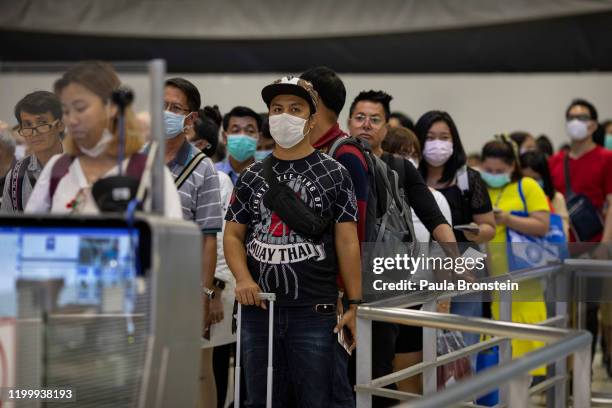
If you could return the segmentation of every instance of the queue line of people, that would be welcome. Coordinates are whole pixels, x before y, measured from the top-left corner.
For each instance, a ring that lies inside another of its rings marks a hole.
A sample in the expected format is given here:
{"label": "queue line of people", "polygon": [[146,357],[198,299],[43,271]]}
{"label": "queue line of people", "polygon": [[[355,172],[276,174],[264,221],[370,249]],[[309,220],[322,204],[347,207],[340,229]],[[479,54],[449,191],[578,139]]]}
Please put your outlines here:
{"label": "queue line of people", "polygon": [[[268,109],[262,116],[246,106],[236,106],[223,116],[217,107],[203,107],[198,88],[185,78],[169,78],[164,86],[165,182],[165,216],[194,221],[202,231],[203,347],[201,358],[201,406],[224,406],[231,346],[235,339],[231,322],[234,299],[243,305],[244,407],[265,406],[267,312],[257,292],[276,292],[274,406],[354,407],[354,358],[337,342],[337,332],[347,333],[349,353],[355,346],[355,309],[363,301],[360,256],[368,225],[368,151],[398,173],[399,184],[417,227],[413,241],[468,244],[476,248],[487,243],[505,243],[507,228],[538,238],[548,233],[550,212],[562,215],[570,241],[609,242],[612,238],[612,217],[604,217],[612,199],[612,153],[593,141],[598,119],[594,106],[582,98],[571,103],[565,115],[570,148],[552,156],[545,145],[524,132],[496,138],[484,145],[477,168],[470,167],[458,128],[449,113],[435,110],[424,113],[413,126],[408,117],[390,111],[392,96],[382,91],[363,91],[350,103],[346,134],[337,121],[346,101],[346,90],[340,77],[328,67],[315,67],[296,77],[285,77],[263,88],[261,97]],[[55,84],[53,92],[37,91],[25,96],[15,107],[19,134],[25,138],[31,155],[12,163],[5,179],[0,212],[9,213],[95,214],[99,212],[90,188],[98,179],[141,168],[151,143],[145,141],[137,117],[129,106],[125,110],[125,144],[119,147],[118,108],[110,98],[121,82],[110,64],[85,61],[68,70]],[[374,322],[372,347],[373,377],[379,377],[422,361],[422,329]],[[600,215],[601,224],[590,237],[579,236],[567,209],[568,192],[585,195]],[[513,303],[512,321],[535,324],[547,319],[542,287],[534,283],[520,290],[534,292],[531,301]],[[478,295],[470,295],[455,302],[439,302],[437,311],[469,316],[500,318],[496,299],[489,308]],[[419,394],[422,384],[417,376],[389,387]],[[515,341],[512,355],[519,356],[542,345],[536,342]],[[490,273],[507,273],[508,263],[504,256],[495,256]],[[597,304],[589,304],[588,329],[597,334]],[[339,139],[359,139],[364,149],[349,143],[330,151]],[[321,228],[317,232],[304,227],[303,219],[314,219]],[[374,406],[391,406],[392,400],[375,397]],[[465,336],[466,344],[478,343],[479,338]],[[545,374],[543,367],[530,373],[536,377]]]}

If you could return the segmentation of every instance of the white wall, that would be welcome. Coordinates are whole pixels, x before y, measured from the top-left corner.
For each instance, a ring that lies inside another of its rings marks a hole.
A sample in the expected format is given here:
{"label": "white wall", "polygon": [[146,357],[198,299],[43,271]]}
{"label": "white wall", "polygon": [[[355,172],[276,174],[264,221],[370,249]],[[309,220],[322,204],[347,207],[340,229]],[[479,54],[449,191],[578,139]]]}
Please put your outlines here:
{"label": "white wall", "polygon": [[[564,126],[564,111],[570,100],[576,97],[584,97],[592,101],[598,109],[601,119],[612,117],[612,73],[586,73],[582,74],[540,74],[416,75],[370,75],[342,74],[348,92],[346,106],[340,119],[341,125],[345,128],[348,106],[358,92],[365,89],[381,89],[393,94],[392,109],[406,112],[415,120],[424,112],[431,109],[440,109],[448,111],[456,121],[467,151],[478,150],[495,133],[517,130],[526,130],[535,134],[546,133],[557,147],[566,141]],[[265,111],[260,95],[261,88],[280,76],[279,74],[233,75],[183,75],[196,84],[202,93],[204,104],[218,104],[223,112],[238,104],[249,106],[258,111]],[[14,124],[13,107],[20,97],[31,91],[41,89],[51,89],[53,82],[60,74],[30,74],[0,73],[0,119]],[[148,109],[149,86],[146,74],[126,74],[121,76],[123,81],[136,90],[136,110]]]}

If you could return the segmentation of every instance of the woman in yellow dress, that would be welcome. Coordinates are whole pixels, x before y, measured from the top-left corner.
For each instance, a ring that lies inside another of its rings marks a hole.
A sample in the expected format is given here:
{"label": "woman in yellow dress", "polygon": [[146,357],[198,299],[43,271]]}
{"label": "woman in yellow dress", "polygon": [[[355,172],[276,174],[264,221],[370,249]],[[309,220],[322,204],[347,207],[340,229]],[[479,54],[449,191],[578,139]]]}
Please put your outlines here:
{"label": "woman in yellow dress", "polygon": [[[549,228],[550,208],[545,193],[536,181],[529,177],[522,177],[516,146],[509,138],[503,136],[488,143],[483,147],[482,156],[481,176],[487,185],[490,198],[494,206],[495,217],[497,224],[495,237],[489,242],[490,273],[495,276],[509,273],[507,250],[507,228],[529,236],[542,237],[547,233]],[[538,280],[519,282],[519,290],[512,293],[513,300],[511,309],[513,322],[533,324],[546,320],[546,309],[542,287]],[[512,356],[515,358],[544,345],[543,343],[529,340],[512,340]],[[492,304],[492,314],[495,319],[499,319],[499,294],[495,292]],[[534,376],[545,375],[545,367],[541,367],[529,373]],[[522,212],[528,210],[526,216],[516,215],[511,212]],[[515,244],[517,249],[522,244]]]}

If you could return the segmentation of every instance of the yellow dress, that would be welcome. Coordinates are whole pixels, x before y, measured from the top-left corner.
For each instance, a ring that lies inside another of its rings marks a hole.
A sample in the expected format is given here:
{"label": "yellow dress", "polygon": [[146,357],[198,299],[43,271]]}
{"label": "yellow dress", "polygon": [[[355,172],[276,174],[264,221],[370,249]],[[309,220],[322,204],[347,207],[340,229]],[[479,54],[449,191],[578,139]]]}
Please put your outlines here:
{"label": "yellow dress", "polygon": [[[543,290],[538,280],[520,282],[519,291],[513,292],[512,313],[512,322],[534,324],[546,320],[546,306],[544,301]],[[497,225],[494,239],[490,242],[489,249],[490,273],[495,276],[506,274],[508,270],[508,262],[505,245],[507,241],[505,225]],[[518,211],[524,211],[524,206],[518,190],[518,182],[512,182],[504,187],[495,189],[489,187],[488,191],[493,205],[505,212]],[[544,211],[549,212],[550,208],[545,193],[534,179],[527,177],[522,177],[522,189],[529,212]],[[519,357],[539,347],[545,346],[543,342],[527,340],[512,340],[512,354],[513,358]],[[493,293],[492,314],[495,319],[499,320],[499,293]],[[530,372],[531,375],[546,375],[546,367],[541,367]]]}

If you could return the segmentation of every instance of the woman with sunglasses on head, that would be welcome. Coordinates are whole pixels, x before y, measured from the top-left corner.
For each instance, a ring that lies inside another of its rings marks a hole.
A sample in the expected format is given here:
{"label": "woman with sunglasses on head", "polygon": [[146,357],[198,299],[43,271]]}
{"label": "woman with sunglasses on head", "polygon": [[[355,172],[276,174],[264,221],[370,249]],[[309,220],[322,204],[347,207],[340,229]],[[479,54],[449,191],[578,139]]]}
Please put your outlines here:
{"label": "woman with sunglasses on head", "polygon": [[[116,72],[109,64],[97,61],[81,62],[68,70],[55,84],[55,92],[61,102],[67,134],[64,140],[64,154],[52,157],[43,170],[26,207],[26,213],[47,212],[67,214],[96,214],[100,212],[92,194],[92,186],[100,179],[119,174],[118,160],[120,153],[119,128],[119,108],[111,100],[112,94],[121,84]],[[133,110],[128,106],[125,110],[125,136],[123,150],[124,159],[121,164],[123,174],[129,173],[128,168],[132,158],[141,149],[143,142],[139,124]],[[182,218],[182,212],[178,195],[169,171],[164,167],[164,201],[165,215],[174,218]],[[144,207],[148,207],[148,199]],[[144,183],[150,182],[143,178]]]}

